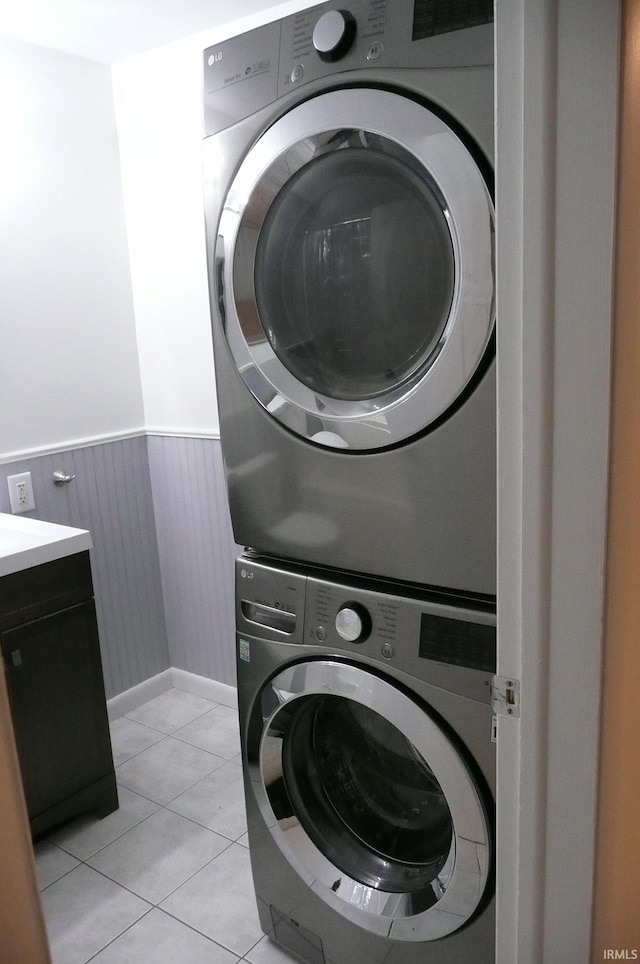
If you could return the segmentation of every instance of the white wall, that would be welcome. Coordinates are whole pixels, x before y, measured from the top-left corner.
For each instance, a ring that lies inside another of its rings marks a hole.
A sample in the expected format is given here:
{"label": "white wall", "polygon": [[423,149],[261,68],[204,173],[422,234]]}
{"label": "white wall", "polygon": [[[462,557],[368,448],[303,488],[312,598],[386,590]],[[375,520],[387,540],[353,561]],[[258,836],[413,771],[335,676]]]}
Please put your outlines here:
{"label": "white wall", "polygon": [[53,446],[68,447],[79,440],[136,431],[144,424],[110,71],[109,67],[21,42],[3,39],[0,43],[0,208],[2,215],[0,239],[0,459],[8,461],[20,453]]}
{"label": "white wall", "polygon": [[202,135],[197,74],[198,60],[189,44],[178,44],[131,58],[114,66],[113,75],[131,263],[131,268],[146,426],[161,433],[216,435],[218,428],[207,286],[200,150]]}
{"label": "white wall", "polygon": [[[0,211],[0,462],[42,450],[72,448],[79,442],[129,434],[144,430],[215,436],[218,430],[210,335],[203,225],[200,149],[202,135],[200,72],[201,51],[212,43],[309,5],[303,0],[270,5],[261,0],[246,0],[240,8],[246,17],[121,63],[112,67],[17,40],[0,39]],[[121,156],[114,112],[114,88],[117,105]],[[127,208],[128,239],[124,220],[123,185]]]}
{"label": "white wall", "polygon": [[146,425],[150,432],[217,436],[219,429],[213,368],[204,235],[203,194],[201,170],[202,114],[202,51],[212,44],[309,6],[311,0],[294,0],[274,6],[257,0],[243,4],[243,12],[256,12],[165,47],[123,60],[113,66],[114,91],[119,138]]}

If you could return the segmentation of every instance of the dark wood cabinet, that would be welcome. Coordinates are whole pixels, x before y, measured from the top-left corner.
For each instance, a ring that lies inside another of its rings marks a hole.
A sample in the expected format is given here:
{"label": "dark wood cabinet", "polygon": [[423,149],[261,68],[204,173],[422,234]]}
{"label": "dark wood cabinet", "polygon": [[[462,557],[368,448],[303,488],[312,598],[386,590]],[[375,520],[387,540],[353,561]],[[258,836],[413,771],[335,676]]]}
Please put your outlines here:
{"label": "dark wood cabinet", "polygon": [[88,551],[0,578],[0,637],[19,759],[32,832],[35,837],[70,817],[88,810],[104,817],[118,806]]}

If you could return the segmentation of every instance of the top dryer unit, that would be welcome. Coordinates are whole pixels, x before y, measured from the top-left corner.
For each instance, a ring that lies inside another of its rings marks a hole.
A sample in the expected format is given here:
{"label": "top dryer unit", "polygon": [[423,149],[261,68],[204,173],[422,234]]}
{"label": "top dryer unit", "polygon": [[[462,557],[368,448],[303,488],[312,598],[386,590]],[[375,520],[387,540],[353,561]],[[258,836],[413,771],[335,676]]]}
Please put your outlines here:
{"label": "top dryer unit", "polygon": [[330,1],[208,49],[204,54],[206,140],[204,144],[208,249],[214,344],[223,447],[235,541],[275,556],[471,593],[495,593],[495,452],[493,130],[493,32],[491,3],[354,1],[348,10]]}

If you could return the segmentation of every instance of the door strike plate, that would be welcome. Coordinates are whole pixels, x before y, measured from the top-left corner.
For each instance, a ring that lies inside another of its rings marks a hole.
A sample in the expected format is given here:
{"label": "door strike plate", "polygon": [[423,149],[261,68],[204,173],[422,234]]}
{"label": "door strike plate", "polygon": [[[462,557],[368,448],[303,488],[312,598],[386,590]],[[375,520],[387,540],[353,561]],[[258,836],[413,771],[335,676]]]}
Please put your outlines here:
{"label": "door strike plate", "polygon": [[512,718],[520,718],[520,685],[519,681],[509,677],[494,676],[492,680],[491,692],[492,698],[492,707],[494,714],[502,716],[508,716]]}

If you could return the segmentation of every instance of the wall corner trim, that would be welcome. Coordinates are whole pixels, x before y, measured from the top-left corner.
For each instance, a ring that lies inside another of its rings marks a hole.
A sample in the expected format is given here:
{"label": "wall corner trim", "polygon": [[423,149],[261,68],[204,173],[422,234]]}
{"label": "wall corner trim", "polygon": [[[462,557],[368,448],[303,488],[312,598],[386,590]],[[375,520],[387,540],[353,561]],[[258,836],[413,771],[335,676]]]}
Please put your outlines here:
{"label": "wall corner trim", "polygon": [[238,707],[237,691],[235,687],[212,679],[194,674],[181,669],[171,668],[173,684],[175,688],[212,701],[234,709]]}
{"label": "wall corner trim", "polygon": [[107,701],[107,709],[109,721],[113,721],[123,716],[127,713],[137,708],[149,700],[160,695],[173,687],[172,670],[168,668],[162,672],[128,689]]}

